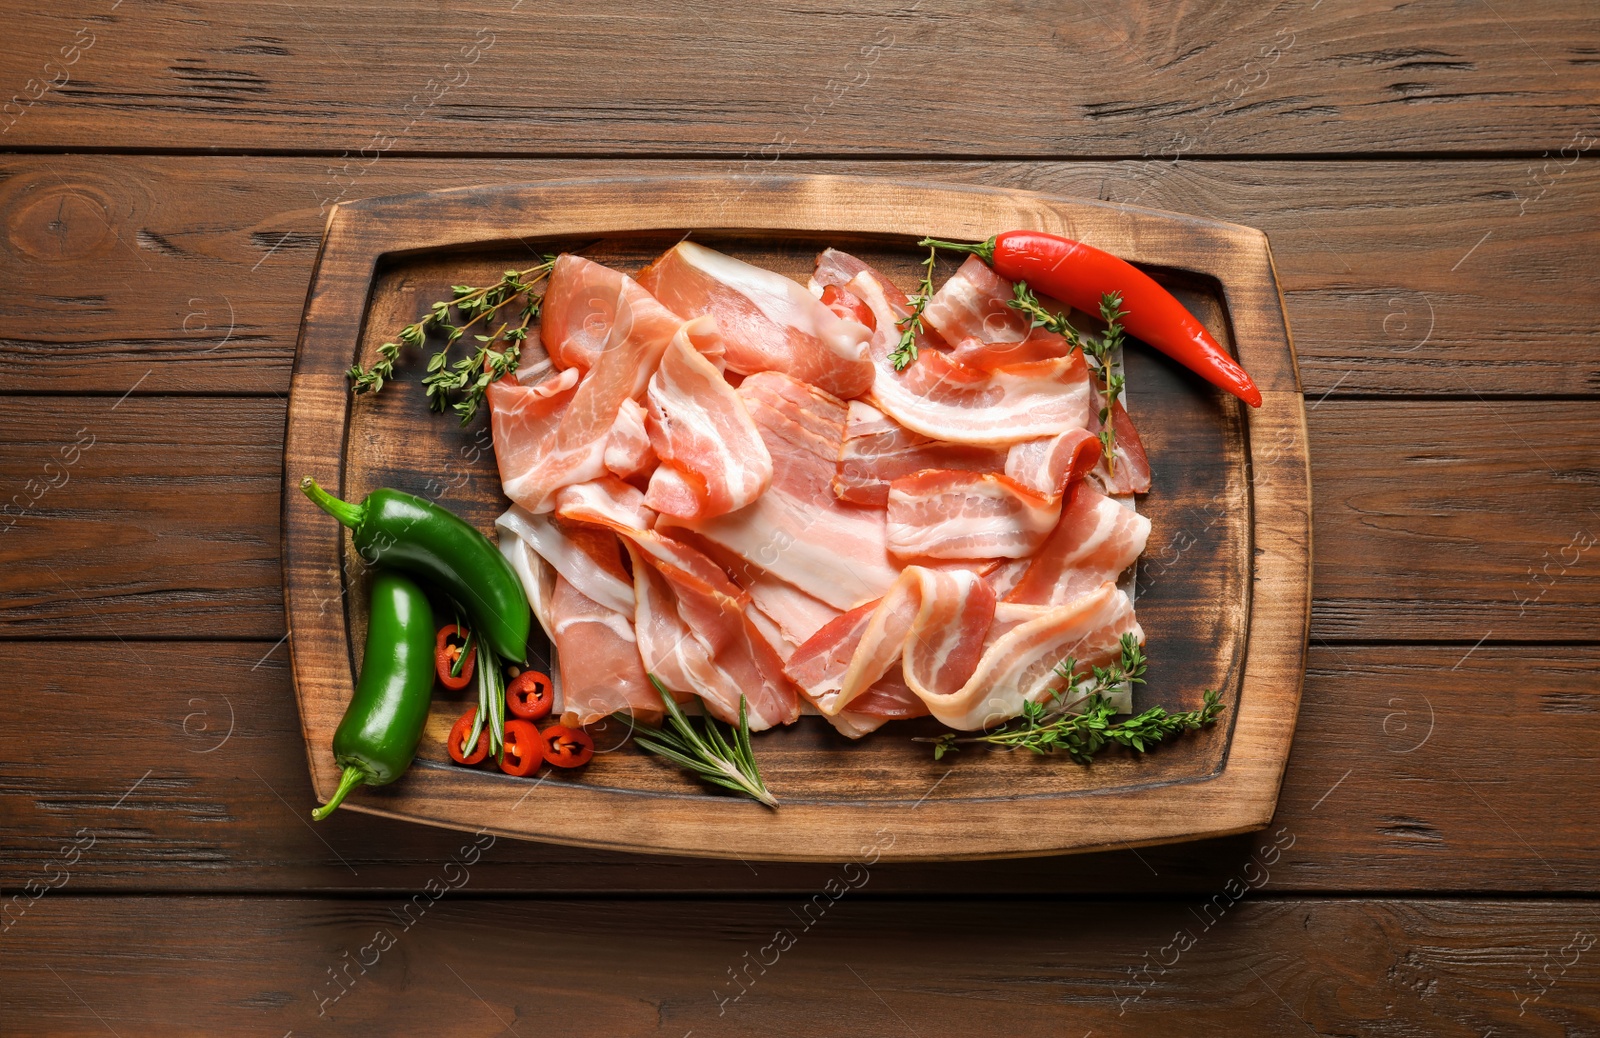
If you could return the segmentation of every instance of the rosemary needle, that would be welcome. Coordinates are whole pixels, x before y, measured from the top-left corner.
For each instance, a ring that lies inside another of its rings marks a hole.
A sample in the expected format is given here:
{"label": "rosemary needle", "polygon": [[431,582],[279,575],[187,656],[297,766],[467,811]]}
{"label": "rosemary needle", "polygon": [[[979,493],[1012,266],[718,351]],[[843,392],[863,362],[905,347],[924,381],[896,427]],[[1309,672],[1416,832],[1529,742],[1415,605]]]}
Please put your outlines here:
{"label": "rosemary needle", "polygon": [[704,735],[697,731],[667,690],[653,674],[649,678],[664,702],[667,723],[657,728],[634,728],[634,738],[645,749],[669,760],[706,781],[753,798],[769,807],[777,808],[778,802],[761,779],[750,744],[747,700],[741,695],[738,726],[724,737],[716,721],[708,715],[704,720]]}

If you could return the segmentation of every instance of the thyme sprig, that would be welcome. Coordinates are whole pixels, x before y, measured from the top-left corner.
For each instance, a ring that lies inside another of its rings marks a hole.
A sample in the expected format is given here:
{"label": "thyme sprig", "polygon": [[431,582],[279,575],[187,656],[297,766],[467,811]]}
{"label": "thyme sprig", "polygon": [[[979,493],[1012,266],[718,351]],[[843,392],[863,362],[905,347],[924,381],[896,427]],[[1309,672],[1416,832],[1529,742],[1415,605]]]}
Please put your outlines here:
{"label": "thyme sprig", "polygon": [[1090,364],[1101,400],[1098,415],[1101,428],[1098,436],[1109,473],[1114,474],[1115,455],[1114,405],[1125,387],[1125,375],[1114,364],[1115,351],[1123,345],[1125,333],[1121,320],[1128,313],[1122,309],[1122,298],[1119,292],[1104,293],[1100,301],[1100,316],[1108,327],[1100,337],[1079,333],[1063,315],[1053,313],[1043,306],[1036,295],[1026,283],[1019,281],[1014,285],[1014,297],[1007,305],[1030,317],[1033,327],[1045,329],[1064,337],[1072,348],[1081,350]]}
{"label": "thyme sprig", "polygon": [[[1113,722],[1115,710],[1106,696],[1120,686],[1143,683],[1147,662],[1142,649],[1131,634],[1122,635],[1120,660],[1106,667],[1091,666],[1087,678],[1078,674],[1078,662],[1070,657],[1055,669],[1066,684],[1051,690],[1044,700],[1025,702],[1021,717],[995,730],[965,737],[953,732],[916,741],[932,742],[936,761],[964,744],[981,743],[1007,749],[1025,749],[1040,755],[1063,751],[1079,763],[1088,763],[1108,745],[1115,744],[1141,752],[1183,732],[1212,724],[1224,709],[1218,691],[1206,690],[1200,710],[1171,713],[1158,706],[1120,722]],[[1082,713],[1071,712],[1081,706]]]}
{"label": "thyme sprig", "polygon": [[911,298],[912,304],[911,313],[895,325],[902,331],[899,343],[889,358],[896,371],[902,371],[918,358],[919,350],[916,339],[924,330],[923,314],[934,291],[932,281],[938,250],[938,245],[929,245],[929,254],[924,263],[924,275],[920,283],[919,293]]}
{"label": "thyme sprig", "polygon": [[[368,367],[352,366],[347,373],[354,393],[377,392],[394,376],[394,369],[403,348],[424,346],[430,334],[441,334],[444,345],[430,357],[423,381],[432,411],[454,410],[465,426],[476,414],[489,384],[515,371],[532,322],[542,311],[543,294],[533,291],[552,270],[556,257],[546,254],[542,262],[524,270],[506,270],[498,282],[487,286],[454,285],[451,299],[432,302],[428,316],[401,329],[394,340],[379,345],[377,358]],[[451,353],[456,343],[480,323],[485,330],[494,326],[495,315],[521,300],[519,323],[503,320],[491,334],[474,333],[477,349],[452,362]]]}
{"label": "thyme sprig", "polygon": [[739,722],[725,737],[714,718],[704,717],[704,735],[696,729],[668,691],[652,673],[650,679],[665,704],[667,723],[660,727],[634,727],[634,739],[645,749],[669,760],[706,781],[753,798],[769,807],[776,808],[778,803],[761,778],[751,747],[747,700],[741,695]]}

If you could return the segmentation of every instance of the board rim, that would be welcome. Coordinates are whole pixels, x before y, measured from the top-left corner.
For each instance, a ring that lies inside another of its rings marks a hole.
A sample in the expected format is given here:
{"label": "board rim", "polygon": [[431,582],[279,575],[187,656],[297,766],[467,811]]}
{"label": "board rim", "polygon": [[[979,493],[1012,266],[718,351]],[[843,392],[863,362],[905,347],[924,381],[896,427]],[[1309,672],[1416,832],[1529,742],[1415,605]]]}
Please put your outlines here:
{"label": "board rim", "polygon": [[663,231],[831,233],[975,240],[1011,227],[1028,227],[1085,239],[1140,265],[1201,275],[1217,284],[1239,357],[1262,389],[1263,406],[1243,411],[1250,515],[1247,617],[1237,698],[1229,702],[1231,732],[1214,772],[1169,783],[1000,798],[917,801],[915,819],[906,820],[904,802],[793,802],[774,812],[749,801],[723,797],[662,797],[565,785],[548,786],[539,794],[540,807],[507,824],[510,795],[523,785],[485,781],[465,769],[417,767],[380,802],[351,798],[344,809],[450,828],[599,849],[764,860],[839,861],[872,851],[875,860],[931,861],[1073,853],[1215,837],[1261,829],[1270,822],[1286,765],[1303,683],[1311,601],[1311,497],[1303,398],[1295,353],[1267,235],[1242,225],[1127,205],[1014,190],[854,176],[801,176],[618,176],[453,189],[339,203],[330,212],[308,291],[287,408],[282,509],[284,587],[291,665],[314,791],[324,801],[337,783],[327,702],[345,702],[353,685],[340,569],[343,532],[297,491],[300,475],[335,473],[342,492],[351,406],[343,373],[360,337],[374,279],[384,259],[449,249],[513,244],[524,239]]}

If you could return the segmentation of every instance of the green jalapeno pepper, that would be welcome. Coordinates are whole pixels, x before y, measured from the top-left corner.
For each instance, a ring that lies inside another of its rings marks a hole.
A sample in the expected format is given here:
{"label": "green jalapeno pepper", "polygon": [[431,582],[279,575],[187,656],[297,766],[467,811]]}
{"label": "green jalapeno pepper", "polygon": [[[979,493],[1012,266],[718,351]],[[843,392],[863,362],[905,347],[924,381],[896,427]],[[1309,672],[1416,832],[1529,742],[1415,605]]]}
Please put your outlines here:
{"label": "green jalapeno pepper", "polygon": [[319,821],[335,810],[357,784],[384,785],[400,777],[412,762],[428,716],[435,670],[433,613],[425,593],[415,582],[397,572],[379,571],[372,580],[366,648],[359,680],[333,740],[334,759],[344,769],[339,786],[328,802],[311,813]]}
{"label": "green jalapeno pepper", "polygon": [[471,615],[478,635],[498,656],[511,661],[523,661],[531,625],[531,610],[516,572],[487,537],[448,510],[416,496],[387,488],[375,489],[360,505],[332,497],[307,475],[300,486],[312,501],[353,531],[354,547],[368,562],[398,569],[426,580],[451,597]]}

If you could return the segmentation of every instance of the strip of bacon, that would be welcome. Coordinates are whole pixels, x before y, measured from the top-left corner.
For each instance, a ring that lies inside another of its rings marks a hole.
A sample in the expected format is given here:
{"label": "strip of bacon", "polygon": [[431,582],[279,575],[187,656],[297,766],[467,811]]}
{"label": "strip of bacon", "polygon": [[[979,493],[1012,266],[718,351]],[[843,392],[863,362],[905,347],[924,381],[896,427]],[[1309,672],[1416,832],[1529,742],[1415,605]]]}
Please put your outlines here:
{"label": "strip of bacon", "polygon": [[1062,335],[1032,326],[1030,318],[1007,304],[1014,298],[1014,284],[1003,278],[976,256],[969,255],[960,268],[937,290],[924,310],[924,321],[947,341],[956,344],[955,359],[986,368],[1063,356],[1071,349]]}
{"label": "strip of bacon", "polygon": [[616,320],[618,300],[628,293],[630,286],[639,287],[622,272],[577,255],[563,254],[557,258],[547,283],[540,315],[540,339],[553,364],[560,369],[575,368],[582,374],[592,368],[609,340],[612,327]]}
{"label": "strip of bacon", "polygon": [[553,637],[560,664],[563,712],[576,711],[582,724],[590,724],[623,709],[643,719],[659,719],[664,711],[661,699],[645,676],[631,616],[604,607],[575,590],[570,583],[558,575],[551,602]]}
{"label": "strip of bacon", "polygon": [[499,379],[486,388],[486,396],[491,415],[491,428],[498,470],[504,487],[536,468],[547,449],[544,444],[551,438],[576,394],[581,375],[574,369],[568,369],[540,383],[525,386],[513,379]]}
{"label": "strip of bacon", "polygon": [[662,519],[662,526],[685,527],[765,572],[840,610],[883,596],[901,568],[888,554],[884,512],[839,502],[831,490],[847,412],[843,402],[823,391],[775,371],[748,376],[738,390],[772,458],[773,476],[770,488],[750,505],[734,513],[704,520]]}
{"label": "strip of bacon", "polygon": [[643,406],[630,398],[622,402],[617,419],[610,432],[603,453],[603,462],[609,473],[625,479],[645,474],[653,470],[659,461],[650,441],[646,426],[646,412]]}
{"label": "strip of bacon", "polygon": [[966,571],[943,571],[914,566],[906,568],[884,598],[845,613],[799,648],[788,662],[786,673],[825,715],[837,714],[885,677],[897,660],[916,658],[918,671],[925,674],[947,673],[944,681],[958,687],[978,664],[984,637],[990,625],[997,600],[980,577]]}
{"label": "strip of bacon", "polygon": [[799,284],[783,276],[689,242],[681,242],[642,271],[638,280],[670,309],[685,318],[714,316],[725,340],[727,367],[744,375],[776,370],[845,398],[859,395],[872,385],[873,371],[865,346],[870,331],[857,322],[837,315]]}
{"label": "strip of bacon", "polygon": [[764,492],[772,480],[772,460],[743,402],[716,366],[702,355],[704,350],[720,350],[720,339],[714,319],[705,316],[688,321],[678,330],[651,379],[647,393],[650,442],[661,463],[651,477],[644,503],[659,512],[681,518],[709,518],[745,507]]}
{"label": "strip of bacon", "polygon": [[1080,353],[1032,362],[998,366],[987,370],[958,362],[936,350],[922,350],[917,360],[897,373],[889,359],[901,336],[895,324],[902,317],[887,299],[883,286],[871,274],[861,273],[850,284],[850,290],[872,309],[878,321],[870,342],[876,373],[868,401],[905,427],[929,437],[947,442],[1003,447],[1024,440],[1056,435],[1070,429],[1088,426],[1090,394],[1086,365]]}
{"label": "strip of bacon", "polygon": [[952,728],[968,730],[984,729],[1020,715],[1024,702],[1044,700],[1063,683],[1055,668],[1069,657],[1076,660],[1081,674],[1093,666],[1106,666],[1119,657],[1121,635],[1132,634],[1141,645],[1145,639],[1127,595],[1108,582],[1065,604],[1011,629],[985,649],[980,663],[961,687],[947,690],[937,684],[939,675],[923,675],[907,661],[907,684],[927,703],[933,716]]}
{"label": "strip of bacon", "polygon": [[1007,462],[1006,454],[994,448],[942,443],[907,429],[864,401],[851,401],[833,487],[837,497],[851,503],[884,508],[889,500],[889,487],[892,480],[926,469],[946,469],[979,472],[999,471]]}
{"label": "strip of bacon", "polygon": [[1100,460],[1102,447],[1097,435],[1088,429],[1072,429],[1055,436],[1020,442],[1010,448],[1004,462],[1005,474],[1027,489],[1052,501],[1059,499],[1066,486],[1087,474]]}
{"label": "strip of bacon", "polygon": [[635,604],[631,579],[622,566],[620,545],[615,535],[590,525],[569,522],[548,514],[534,514],[514,505],[496,520],[496,525],[504,534],[524,542],[578,591],[598,604],[619,613],[632,613]]}
{"label": "strip of bacon", "polygon": [[[495,384],[507,390],[490,396],[490,407],[496,411],[493,428],[504,493],[513,501],[536,513],[550,510],[554,493],[564,486],[600,478],[608,473],[605,463],[606,446],[626,400],[640,398],[661,357],[682,321],[624,276],[606,343],[563,407],[554,409],[559,416],[552,432],[546,420],[533,432],[516,411],[527,402],[510,394],[527,389],[505,379]],[[577,367],[569,367],[561,373],[563,383]]]}
{"label": "strip of bacon", "polygon": [[[698,646],[697,654],[672,631],[650,642],[650,646],[675,645],[671,652],[659,657],[653,648],[648,662],[654,673],[658,663],[668,672],[656,674],[670,690],[700,695],[710,713],[733,724],[738,718],[740,695],[748,700],[750,727],[755,730],[792,722],[799,714],[799,695],[782,674],[782,661],[744,612],[750,600],[712,560],[684,544],[645,526],[640,520],[647,512],[638,491],[614,479],[565,488],[557,494],[556,511],[563,518],[602,526],[622,536],[631,546],[635,560],[635,595],[639,599],[638,562],[642,561],[662,578],[679,621]],[[645,619],[653,640],[665,629],[662,617],[668,611],[667,597],[652,590],[648,606],[653,614]]]}
{"label": "strip of bacon", "polygon": [[1059,605],[1119,576],[1143,552],[1150,529],[1150,519],[1092,489],[1085,480],[1073,483],[1063,497],[1060,518],[1026,572],[1005,599],[1012,603]]}
{"label": "strip of bacon", "polygon": [[981,579],[969,573],[936,571],[910,566],[884,600],[845,614],[794,653],[787,672],[824,713],[837,713],[849,707],[899,659],[904,682],[938,720],[953,728],[971,730],[999,723],[1019,715],[1025,702],[1043,700],[1061,682],[1054,667],[1070,656],[1082,667],[1106,664],[1116,657],[1124,632],[1144,641],[1128,597],[1109,582],[1061,606],[1037,609],[1011,607],[1005,632],[991,639],[998,604]]}
{"label": "strip of bacon", "polygon": [[889,550],[899,558],[986,560],[1029,557],[1045,540],[1056,525],[1060,508],[1001,474],[930,469],[892,481],[888,500],[887,521]]}

